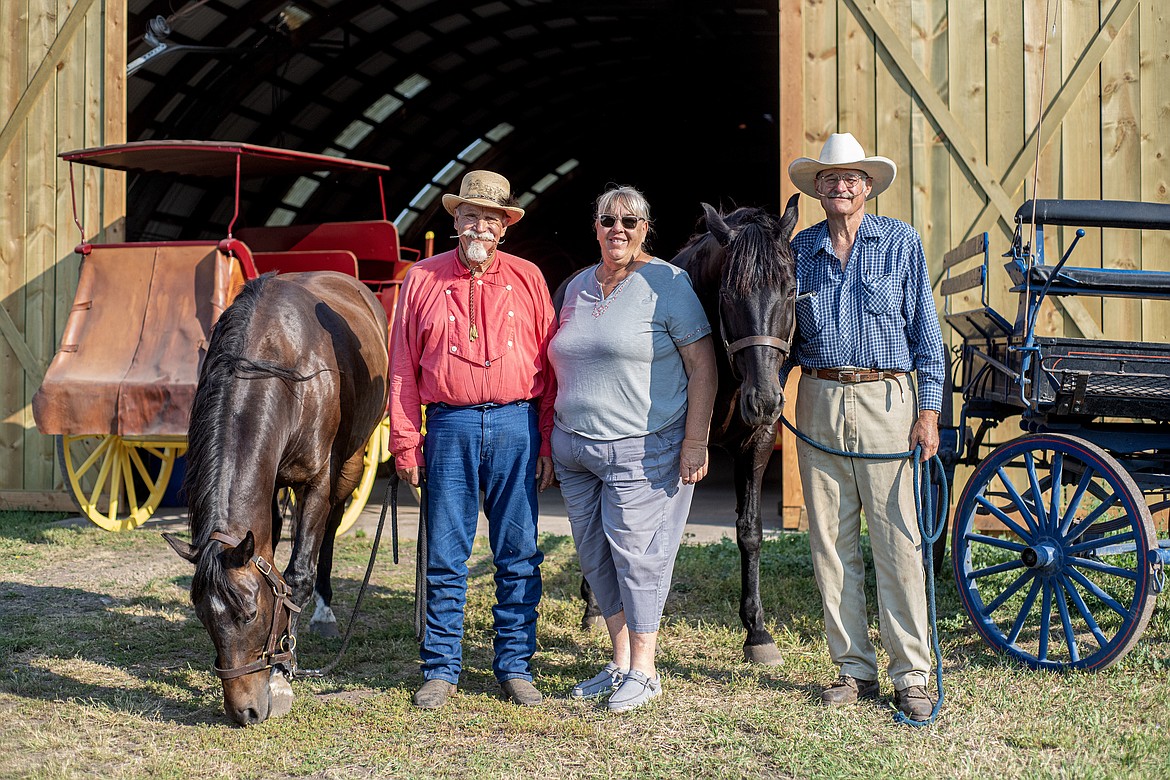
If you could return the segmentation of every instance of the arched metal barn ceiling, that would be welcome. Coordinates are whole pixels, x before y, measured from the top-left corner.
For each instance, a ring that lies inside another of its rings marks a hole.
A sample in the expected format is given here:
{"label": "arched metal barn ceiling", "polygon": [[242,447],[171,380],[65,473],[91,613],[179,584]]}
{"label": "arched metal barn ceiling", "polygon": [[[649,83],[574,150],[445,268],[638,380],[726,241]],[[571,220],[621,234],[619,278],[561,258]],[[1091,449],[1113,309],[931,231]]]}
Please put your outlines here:
{"label": "arched metal barn ceiling", "polygon": [[[655,0],[619,2],[500,0],[476,3],[354,0],[131,0],[129,20],[128,141],[160,138],[233,140],[341,155],[390,165],[385,189],[389,216],[399,222],[403,245],[421,247],[425,230],[436,231],[436,252],[450,247],[451,224],[437,194],[455,189],[464,170],[482,166],[503,172],[527,203],[526,220],[509,235],[509,249],[537,261],[553,286],[573,268],[595,261],[596,247],[589,224],[592,201],[608,182],[629,183],[647,192],[657,227],[654,250],[669,258],[694,229],[702,200],[728,208],[744,204],[779,210],[777,5],[763,0]],[[137,240],[221,236],[231,216],[227,182],[207,179],[173,180],[139,176],[130,178],[128,233]],[[371,180],[322,178],[247,183],[240,225],[256,225],[290,220],[365,219],[379,215],[376,186]]]}

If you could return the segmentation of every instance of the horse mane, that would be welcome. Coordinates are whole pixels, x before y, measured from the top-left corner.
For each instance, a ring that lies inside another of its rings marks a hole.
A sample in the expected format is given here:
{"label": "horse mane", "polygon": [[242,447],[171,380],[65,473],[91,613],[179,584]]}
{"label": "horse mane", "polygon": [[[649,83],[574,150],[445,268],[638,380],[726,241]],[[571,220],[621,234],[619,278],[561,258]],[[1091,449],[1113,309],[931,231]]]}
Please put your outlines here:
{"label": "horse mane", "polygon": [[[243,353],[252,345],[250,325],[258,305],[275,273],[270,272],[248,282],[216,322],[201,372],[189,419],[187,468],[183,484],[189,507],[189,530],[194,548],[203,549],[209,542],[210,534],[217,529],[225,514],[219,504],[219,487],[225,470],[232,467],[225,455],[225,425],[229,416],[229,390],[237,379],[272,377],[287,382],[304,382],[321,372],[303,376],[289,368],[269,361],[246,358]],[[226,576],[218,555],[201,555],[192,584],[192,597],[196,602],[206,589],[212,588],[227,599],[229,608],[237,611],[240,605],[232,587],[226,587]]]}
{"label": "horse mane", "polygon": [[[730,239],[726,247],[721,247],[713,232],[709,228],[691,235],[679,253],[678,262],[689,267],[693,279],[699,274],[711,273],[718,276],[722,287],[739,295],[745,296],[762,289],[778,289],[795,283],[794,259],[789,242],[785,240],[782,220],[759,207],[740,207],[728,214],[717,212],[728,228]],[[710,267],[712,263],[722,263],[722,269]]]}
{"label": "horse mane", "polygon": [[739,295],[750,295],[753,290],[776,289],[795,283],[794,262],[791,246],[781,238],[780,219],[759,208],[741,207],[724,218],[731,231],[732,238],[728,248],[728,259],[723,275],[723,285]]}

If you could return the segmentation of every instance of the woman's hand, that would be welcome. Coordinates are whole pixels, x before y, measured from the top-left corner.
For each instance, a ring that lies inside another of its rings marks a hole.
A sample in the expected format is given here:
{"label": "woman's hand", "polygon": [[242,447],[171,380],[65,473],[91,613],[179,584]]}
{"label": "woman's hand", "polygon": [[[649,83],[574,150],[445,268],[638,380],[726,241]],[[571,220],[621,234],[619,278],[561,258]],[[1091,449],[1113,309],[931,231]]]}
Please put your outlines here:
{"label": "woman's hand", "polygon": [[708,450],[706,442],[684,439],[681,450],[680,463],[680,478],[684,484],[695,484],[704,478],[708,471]]}

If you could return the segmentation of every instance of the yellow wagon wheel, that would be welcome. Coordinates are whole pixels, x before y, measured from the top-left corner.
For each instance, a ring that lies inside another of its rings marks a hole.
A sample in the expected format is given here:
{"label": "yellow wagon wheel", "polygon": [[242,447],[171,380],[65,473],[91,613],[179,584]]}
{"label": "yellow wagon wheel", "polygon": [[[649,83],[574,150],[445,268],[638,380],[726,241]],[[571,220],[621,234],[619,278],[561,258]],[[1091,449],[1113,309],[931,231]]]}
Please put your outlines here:
{"label": "yellow wagon wheel", "polygon": [[186,450],[185,437],[123,437],[112,433],[56,436],[57,453],[64,477],[82,514],[107,531],[122,531],[136,528],[152,516],[162,499],[171,476],[176,458]]}
{"label": "yellow wagon wheel", "polygon": [[375,428],[368,441],[363,460],[363,472],[358,485],[349,499],[337,531],[338,536],[349,530],[357,520],[369,500],[377,475],[379,465],[389,457],[389,424],[388,417],[384,417],[381,423]]}

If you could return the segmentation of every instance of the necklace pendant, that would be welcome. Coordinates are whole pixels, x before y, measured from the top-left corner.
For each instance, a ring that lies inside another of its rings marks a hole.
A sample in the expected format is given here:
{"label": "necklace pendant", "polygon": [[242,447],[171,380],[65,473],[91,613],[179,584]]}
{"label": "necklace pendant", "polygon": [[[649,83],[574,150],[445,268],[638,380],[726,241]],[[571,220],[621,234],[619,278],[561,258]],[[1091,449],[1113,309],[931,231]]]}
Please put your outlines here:
{"label": "necklace pendant", "polygon": [[478,331],[476,325],[472,323],[469,329],[469,341],[475,341],[478,337]]}

